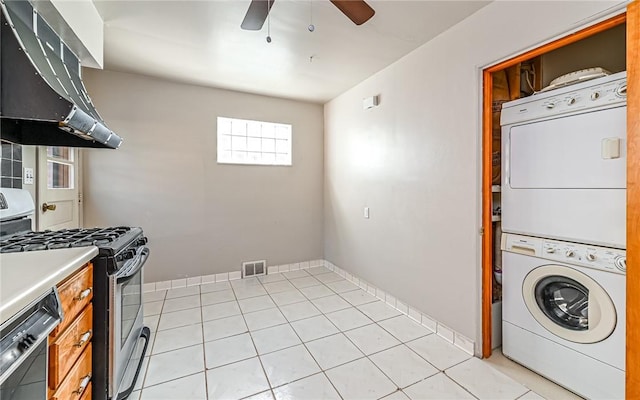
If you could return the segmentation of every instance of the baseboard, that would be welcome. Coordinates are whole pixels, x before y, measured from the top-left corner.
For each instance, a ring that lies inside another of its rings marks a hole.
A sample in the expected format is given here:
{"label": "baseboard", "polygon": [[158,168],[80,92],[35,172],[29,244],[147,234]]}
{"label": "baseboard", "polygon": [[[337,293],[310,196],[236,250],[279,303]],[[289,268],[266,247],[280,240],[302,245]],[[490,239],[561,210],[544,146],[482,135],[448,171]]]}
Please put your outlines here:
{"label": "baseboard", "polygon": [[328,261],[324,260],[324,266],[334,272],[348,280],[379,299],[407,316],[467,353],[473,356],[475,348],[475,342],[441,323],[428,315],[405,303],[404,303],[395,296],[380,289],[372,285],[360,278],[348,272]]}
{"label": "baseboard", "polygon": [[[190,286],[241,279],[241,271],[234,271],[179,279],[146,283],[143,284],[143,292],[152,292],[158,290],[164,290],[176,288],[180,288]],[[268,274],[311,268],[324,265],[324,260],[319,259],[288,264],[268,266],[267,271]]]}
{"label": "baseboard", "polygon": [[[474,355],[475,345],[474,341],[457,332],[415,308],[401,301],[397,297],[374,286],[328,261],[319,259],[288,264],[268,266],[267,274],[280,273],[323,266],[356,285],[402,313],[457,347],[469,354]],[[157,282],[143,283],[143,292],[149,292],[219,282],[241,279],[241,271],[223,273]]]}

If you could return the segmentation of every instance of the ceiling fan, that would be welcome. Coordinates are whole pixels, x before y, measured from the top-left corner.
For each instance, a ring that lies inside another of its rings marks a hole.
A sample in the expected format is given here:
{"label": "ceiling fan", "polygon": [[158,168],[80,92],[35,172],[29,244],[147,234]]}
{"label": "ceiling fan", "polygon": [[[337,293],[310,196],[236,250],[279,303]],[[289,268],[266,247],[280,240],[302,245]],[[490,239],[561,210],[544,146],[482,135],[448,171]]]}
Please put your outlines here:
{"label": "ceiling fan", "polygon": [[[376,12],[363,0],[330,0],[338,9],[357,25],[361,25],[369,20]],[[261,30],[264,23],[275,0],[252,0],[240,28],[246,30]]]}

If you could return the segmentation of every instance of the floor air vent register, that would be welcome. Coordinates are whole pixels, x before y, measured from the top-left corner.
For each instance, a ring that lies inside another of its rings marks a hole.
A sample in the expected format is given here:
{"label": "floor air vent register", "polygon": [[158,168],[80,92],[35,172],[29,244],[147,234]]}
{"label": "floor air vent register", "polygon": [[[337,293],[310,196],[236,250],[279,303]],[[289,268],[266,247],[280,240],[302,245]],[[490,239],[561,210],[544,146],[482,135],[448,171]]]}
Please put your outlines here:
{"label": "floor air vent register", "polygon": [[242,262],[242,277],[244,278],[254,276],[262,275],[266,275],[266,260],[260,260],[256,261]]}

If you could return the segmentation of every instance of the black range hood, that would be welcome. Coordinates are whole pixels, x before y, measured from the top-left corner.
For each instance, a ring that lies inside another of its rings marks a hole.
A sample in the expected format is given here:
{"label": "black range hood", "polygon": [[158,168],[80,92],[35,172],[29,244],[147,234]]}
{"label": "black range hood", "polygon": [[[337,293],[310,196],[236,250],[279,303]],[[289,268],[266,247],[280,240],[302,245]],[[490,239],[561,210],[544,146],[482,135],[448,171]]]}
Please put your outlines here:
{"label": "black range hood", "polygon": [[93,106],[82,81],[80,63],[75,55],[26,0],[1,0],[0,60],[0,138],[19,144],[105,148],[118,148],[122,142],[121,138],[107,127]]}

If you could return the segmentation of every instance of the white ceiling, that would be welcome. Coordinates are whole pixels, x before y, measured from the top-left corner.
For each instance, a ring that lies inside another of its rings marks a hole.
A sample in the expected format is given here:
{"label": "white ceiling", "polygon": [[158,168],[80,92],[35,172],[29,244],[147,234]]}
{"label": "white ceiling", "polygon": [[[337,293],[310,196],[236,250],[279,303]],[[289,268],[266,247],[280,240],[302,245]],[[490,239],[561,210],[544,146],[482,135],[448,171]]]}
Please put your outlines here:
{"label": "white ceiling", "polygon": [[[194,84],[322,103],[331,99],[387,66],[487,4],[487,1],[424,1],[368,0],[377,13],[364,25],[356,26],[328,0],[276,0],[271,11],[271,43],[266,43],[267,23],[260,32],[242,30],[240,26],[249,4],[250,0],[204,1],[148,1],[93,0],[104,21],[105,69],[139,73]],[[311,13],[316,30],[312,33],[308,31]]]}

